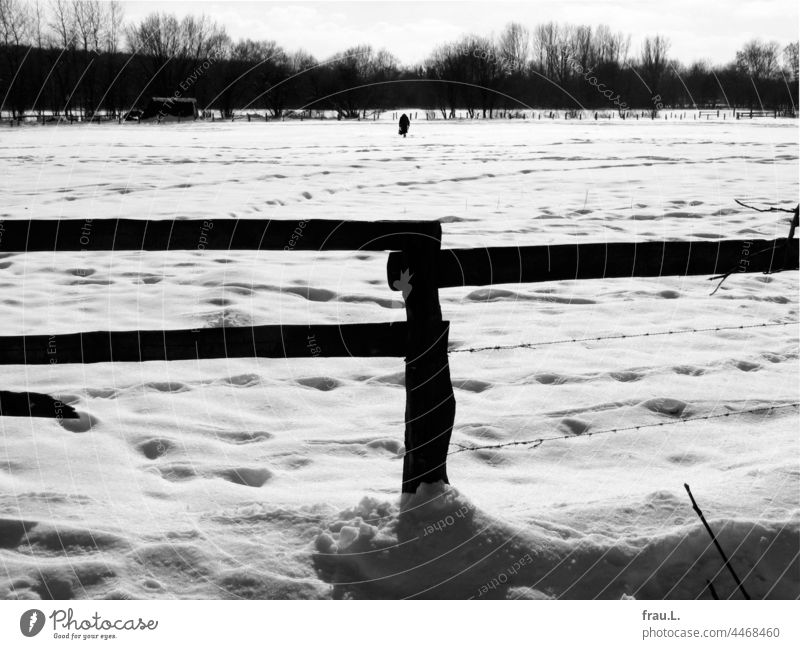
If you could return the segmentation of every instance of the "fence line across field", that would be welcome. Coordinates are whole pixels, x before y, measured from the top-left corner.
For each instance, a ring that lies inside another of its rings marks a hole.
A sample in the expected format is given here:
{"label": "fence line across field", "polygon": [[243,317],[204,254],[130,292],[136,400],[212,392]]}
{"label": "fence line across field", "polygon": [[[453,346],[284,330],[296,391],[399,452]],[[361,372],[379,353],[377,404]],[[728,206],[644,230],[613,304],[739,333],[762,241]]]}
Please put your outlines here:
{"label": "fence line across field", "polygon": [[[255,220],[209,219],[149,220],[88,218],[56,220],[2,220],[0,253],[79,251],[266,250],[291,251],[389,250],[386,275],[390,289],[403,292],[407,322],[392,323],[281,325],[154,331],[100,331],[27,336],[0,336],[0,365],[158,361],[239,357],[298,358],[365,356],[404,357],[406,397],[402,492],[414,493],[421,483],[449,482],[446,465],[457,408],[450,376],[448,343],[450,323],[442,319],[439,288],[586,279],[732,274],[796,270],[800,267],[793,225],[787,238],[707,241],[678,241],[519,246],[466,249],[441,249],[442,229],[439,221]],[[66,417],[64,404],[46,394],[0,392],[0,415]],[[615,339],[730,329],[715,327],[703,329],[603,336],[585,340]],[[580,341],[580,338],[519,345],[532,347]],[[730,327],[735,330],[797,323],[782,322]],[[453,352],[485,351],[476,347]],[[793,223],[797,222],[799,209],[795,207]]]}
{"label": "fence line across field", "polygon": [[635,431],[648,428],[662,427],[699,421],[710,420],[785,409],[800,407],[800,401],[788,404],[773,405],[738,411],[732,411],[720,414],[681,418],[671,421],[660,422],[597,430],[574,434],[566,434],[554,436],[547,436],[530,439],[487,445],[475,445],[469,446],[451,442],[451,446],[456,446],[457,450],[449,452],[447,456],[465,452],[492,450],[513,447],[524,447],[537,448],[547,441],[564,440],[571,440],[599,435],[622,432]]}
{"label": "fence line across field", "polygon": [[450,353],[471,353],[489,351],[498,351],[516,349],[535,349],[539,347],[554,345],[601,341],[605,340],[628,339],[699,333],[742,330],[748,329],[794,325],[800,325],[800,321],[784,321],[776,323],[772,322],[744,325],[737,325],[662,331],[625,334],[615,334],[595,337],[573,338],[536,342],[521,343],[515,344],[450,349]]}

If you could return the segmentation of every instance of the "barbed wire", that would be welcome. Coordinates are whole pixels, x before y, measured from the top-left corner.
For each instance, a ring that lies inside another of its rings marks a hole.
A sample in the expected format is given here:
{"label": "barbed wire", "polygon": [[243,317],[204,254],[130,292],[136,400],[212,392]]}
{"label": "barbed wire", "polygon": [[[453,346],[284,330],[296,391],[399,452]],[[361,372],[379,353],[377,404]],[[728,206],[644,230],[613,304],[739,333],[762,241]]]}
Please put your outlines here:
{"label": "barbed wire", "polygon": [[800,407],[800,401],[788,404],[767,406],[739,411],[735,411],[712,415],[682,418],[677,420],[606,429],[578,434],[567,434],[555,436],[548,436],[531,439],[488,445],[477,445],[469,446],[453,442],[449,445],[458,447],[458,450],[448,452],[448,456],[468,451],[490,450],[516,446],[528,446],[536,448],[546,441],[591,437],[597,435],[673,425],[704,420],[709,420],[762,412],[769,412],[782,409]]}
{"label": "barbed wire", "polygon": [[800,206],[793,208],[789,208],[774,206],[769,206],[765,208],[760,208],[746,203],[739,199],[734,199],[735,202],[741,206],[758,212],[781,212],[793,214],[797,213]]}
{"label": "barbed wire", "polygon": [[615,339],[626,339],[706,332],[714,332],[732,330],[740,330],[764,327],[770,327],[792,325],[800,325],[800,321],[785,321],[783,322],[772,322],[747,325],[713,327],[678,330],[673,330],[627,334],[618,334],[602,336],[579,338],[569,338],[539,342],[522,343],[511,345],[498,345],[451,349],[449,353],[459,353],[487,351],[496,351],[509,349],[532,348],[561,344],[599,341]]}

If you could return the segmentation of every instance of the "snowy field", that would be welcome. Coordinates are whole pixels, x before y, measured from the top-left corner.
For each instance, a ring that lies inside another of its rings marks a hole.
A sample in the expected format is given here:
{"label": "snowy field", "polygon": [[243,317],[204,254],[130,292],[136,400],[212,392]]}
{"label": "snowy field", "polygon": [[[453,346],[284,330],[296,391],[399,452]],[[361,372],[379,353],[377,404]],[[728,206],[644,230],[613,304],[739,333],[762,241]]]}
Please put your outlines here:
{"label": "snowy field", "polygon": [[[450,355],[457,405],[453,443],[493,444],[553,435],[574,435],[539,446],[453,454],[448,465],[455,492],[422,494],[409,512],[399,515],[404,399],[402,359],[243,359],[195,362],[3,367],[0,389],[56,394],[85,414],[80,421],[0,418],[0,598],[251,598],[406,597],[707,598],[706,580],[713,580],[720,597],[739,597],[691,506],[682,484],[688,482],[753,597],[800,597],[800,445],[796,408],[586,437],[585,433],[792,403],[798,400],[798,328],[792,325]],[[798,128],[795,120],[749,121],[413,122],[408,139],[398,138],[394,122],[57,126],[5,128],[0,133],[0,218],[255,218],[440,219],[446,247],[582,242],[784,237],[789,215],[744,210],[733,199],[794,206],[798,195]],[[376,322],[405,319],[401,296],[386,285],[386,253],[7,253],[0,258],[0,321],[3,335],[281,323]],[[798,320],[798,274],[731,276],[714,296],[709,278],[619,279],[442,290],[452,349],[680,329],[746,325]]]}

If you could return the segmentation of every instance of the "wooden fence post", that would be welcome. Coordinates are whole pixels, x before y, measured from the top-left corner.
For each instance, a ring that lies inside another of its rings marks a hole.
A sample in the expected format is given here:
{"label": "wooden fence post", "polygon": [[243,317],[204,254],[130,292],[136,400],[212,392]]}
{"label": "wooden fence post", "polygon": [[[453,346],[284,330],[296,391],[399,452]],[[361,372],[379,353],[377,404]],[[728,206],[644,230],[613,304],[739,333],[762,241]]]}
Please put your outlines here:
{"label": "wooden fence post", "polygon": [[405,300],[408,323],[407,351],[405,373],[406,402],[405,417],[405,447],[402,493],[414,493],[421,483],[448,482],[446,462],[455,414],[455,403],[448,362],[448,323],[443,322],[439,300],[436,269],[441,243],[441,229],[436,237],[417,235],[409,238],[409,243],[403,253],[407,263],[405,277],[401,282]]}

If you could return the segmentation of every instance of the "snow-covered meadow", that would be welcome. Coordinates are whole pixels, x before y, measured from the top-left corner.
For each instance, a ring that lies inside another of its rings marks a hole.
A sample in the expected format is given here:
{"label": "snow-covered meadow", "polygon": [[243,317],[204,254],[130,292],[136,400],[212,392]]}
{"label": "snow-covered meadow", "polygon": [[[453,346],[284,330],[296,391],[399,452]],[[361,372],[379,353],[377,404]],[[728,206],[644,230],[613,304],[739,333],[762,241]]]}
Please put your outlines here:
{"label": "snow-covered meadow", "polygon": [[[458,453],[449,462],[453,491],[423,493],[401,517],[399,507],[404,404],[403,359],[240,359],[196,362],[3,367],[0,389],[56,394],[85,414],[80,421],[0,418],[0,597],[150,598],[503,597],[621,598],[704,597],[708,578],[722,597],[738,596],[683,490],[688,482],[753,597],[800,596],[800,443],[796,408],[587,437],[588,432],[793,403],[798,400],[798,325],[554,345],[494,352],[454,353],[457,348],[798,320],[798,274],[731,276],[714,296],[709,278],[615,279],[441,290],[443,315],[451,324],[451,370],[458,404],[453,441],[472,446],[572,433],[537,447]],[[798,126],[796,120],[414,122],[405,140],[386,117],[378,121],[16,127],[0,131],[0,219],[85,218],[440,219],[445,247],[611,241],[783,237],[788,231],[788,215],[747,211],[733,200],[794,206],[798,195]],[[405,319],[401,296],[386,285],[386,253],[8,253],[0,258],[2,335],[283,323],[379,322]]]}

